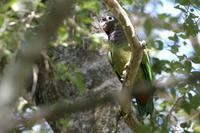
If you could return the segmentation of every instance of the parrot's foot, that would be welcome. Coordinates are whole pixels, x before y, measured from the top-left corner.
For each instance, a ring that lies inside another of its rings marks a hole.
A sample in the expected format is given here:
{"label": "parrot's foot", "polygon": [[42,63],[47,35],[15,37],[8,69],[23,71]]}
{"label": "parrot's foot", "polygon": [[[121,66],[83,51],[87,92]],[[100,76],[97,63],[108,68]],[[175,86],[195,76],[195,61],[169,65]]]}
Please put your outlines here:
{"label": "parrot's foot", "polygon": [[147,41],[144,40],[140,41],[140,43],[143,49],[147,48],[146,47],[146,42]]}
{"label": "parrot's foot", "polygon": [[116,115],[116,119],[115,128],[112,132],[113,133],[117,133],[117,132],[119,121],[127,117],[128,115],[128,114],[124,112],[120,109],[117,109]]}
{"label": "parrot's foot", "polygon": [[121,81],[125,81],[124,80],[127,74],[127,69],[130,64],[130,58],[129,61],[125,64],[124,69],[122,73]]}
{"label": "parrot's foot", "polygon": [[129,115],[123,111],[120,109],[120,111],[119,109],[117,113],[116,116],[117,114],[116,118],[117,122],[122,119],[127,117]]}
{"label": "parrot's foot", "polygon": [[122,108],[118,108],[116,111],[116,119],[115,128],[113,132],[111,133],[116,133],[118,128],[119,121],[125,117],[126,116],[126,112],[125,114],[121,109]]}

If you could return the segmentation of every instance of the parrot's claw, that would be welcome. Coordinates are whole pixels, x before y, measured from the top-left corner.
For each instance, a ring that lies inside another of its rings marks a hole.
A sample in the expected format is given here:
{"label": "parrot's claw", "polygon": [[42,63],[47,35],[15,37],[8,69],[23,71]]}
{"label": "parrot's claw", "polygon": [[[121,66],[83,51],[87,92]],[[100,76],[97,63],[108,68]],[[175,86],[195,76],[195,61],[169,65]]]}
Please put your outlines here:
{"label": "parrot's claw", "polygon": [[130,64],[130,58],[129,61],[125,64],[124,68],[127,69],[127,68]]}
{"label": "parrot's claw", "polygon": [[127,74],[126,68],[122,73],[121,81],[124,81],[125,78]]}
{"label": "parrot's claw", "polygon": [[147,41],[144,40],[140,41],[140,43],[143,49],[147,48],[146,47],[146,42]]}
{"label": "parrot's claw", "polygon": [[127,74],[126,69],[122,72],[124,76]]}
{"label": "parrot's claw", "polygon": [[121,81],[125,81],[124,80],[127,74],[127,71],[126,71],[128,67],[130,64],[130,60],[125,64],[124,69],[122,73]]}
{"label": "parrot's claw", "polygon": [[125,64],[124,68],[125,70],[123,71],[127,71],[126,70],[130,64],[130,58],[129,61]]}

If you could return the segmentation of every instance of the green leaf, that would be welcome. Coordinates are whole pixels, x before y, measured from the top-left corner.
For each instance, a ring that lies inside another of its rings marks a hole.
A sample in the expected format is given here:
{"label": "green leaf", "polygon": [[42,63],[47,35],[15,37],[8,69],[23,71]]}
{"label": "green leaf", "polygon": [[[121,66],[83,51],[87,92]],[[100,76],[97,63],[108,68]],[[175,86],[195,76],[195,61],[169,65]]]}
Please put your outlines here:
{"label": "green leaf", "polygon": [[60,26],[58,29],[58,39],[59,43],[63,43],[63,41],[65,41],[68,37],[69,35],[65,26]]}
{"label": "green leaf", "polygon": [[67,119],[61,118],[60,120],[59,118],[59,122],[64,128],[68,128],[69,126],[69,121]]}
{"label": "green leaf", "polygon": [[183,39],[188,39],[190,37],[185,34],[180,34],[179,37],[181,37]]}
{"label": "green leaf", "polygon": [[12,5],[12,4],[16,2],[16,0],[10,0],[0,8],[0,12],[4,12],[9,9]]}
{"label": "green leaf", "polygon": [[81,6],[83,8],[81,9],[86,9],[96,11],[96,13],[99,9],[99,6],[97,2],[95,1],[87,1],[83,2]]}
{"label": "green leaf", "polygon": [[163,20],[169,17],[171,15],[164,13],[160,14],[158,16],[159,19]]}
{"label": "green leaf", "polygon": [[73,81],[79,90],[79,91],[82,96],[85,88],[84,78],[83,74],[79,71],[77,72],[75,72],[75,76],[73,80]]}
{"label": "green leaf", "polygon": [[187,113],[190,113],[191,106],[190,108],[190,102],[186,96],[184,96],[181,101],[180,107],[184,109]]}
{"label": "green leaf", "polygon": [[84,92],[85,86],[85,80],[84,76],[76,66],[74,66],[74,68],[69,70],[62,61],[61,63],[56,64],[57,70],[57,72],[56,79],[60,79],[64,80],[67,79],[71,81],[71,82],[76,86],[77,90],[78,88],[81,96]]}
{"label": "green leaf", "polygon": [[183,128],[190,126],[187,122],[183,122],[185,123],[182,123],[179,125]]}
{"label": "green leaf", "polygon": [[186,35],[196,36],[197,34],[200,30],[198,26],[198,24],[195,20],[195,18],[199,18],[192,13],[190,13],[183,24],[183,27],[186,33]]}
{"label": "green leaf", "polygon": [[175,54],[179,51],[179,47],[181,46],[177,45],[173,45],[172,44],[171,49],[170,51],[174,54]]}
{"label": "green leaf", "polygon": [[173,7],[178,9],[185,13],[187,13],[187,11],[182,7],[179,6],[181,5],[176,5],[178,6]]}
{"label": "green leaf", "polygon": [[186,56],[184,55],[180,56],[176,56],[179,58],[179,62],[180,61],[184,60]]}
{"label": "green leaf", "polygon": [[192,62],[196,63],[200,63],[200,56],[196,55],[198,56],[194,56],[192,59]]}
{"label": "green leaf", "polygon": [[150,35],[152,30],[152,26],[151,21],[147,20],[146,20],[144,24],[145,31],[148,37]]}
{"label": "green leaf", "polygon": [[176,0],[176,3],[178,3],[182,5],[189,5],[190,4],[190,0]]}
{"label": "green leaf", "polygon": [[163,45],[164,45],[162,41],[161,40],[157,40],[154,42],[156,42],[158,50],[162,50],[163,49]]}
{"label": "green leaf", "polygon": [[152,68],[155,73],[161,74],[162,70],[163,71],[169,72],[171,70],[166,66],[170,64],[171,63],[167,60],[160,60],[157,58],[152,58],[153,64]]}
{"label": "green leaf", "polygon": [[190,61],[186,60],[184,63],[184,67],[186,71],[187,72],[191,72],[192,68],[192,63]]}
{"label": "green leaf", "polygon": [[90,18],[83,17],[85,18],[81,18],[82,22],[88,24],[90,24],[92,21],[92,19]]}
{"label": "green leaf", "polygon": [[200,99],[199,101],[200,97],[200,95],[198,94],[194,95],[196,96],[191,96],[187,98],[186,96],[182,99],[181,104],[181,108],[182,108],[188,113],[192,112],[191,111],[191,110],[195,110],[199,107],[200,103]]}
{"label": "green leaf", "polygon": [[194,12],[194,9],[190,9],[191,12]]}
{"label": "green leaf", "polygon": [[173,61],[170,66],[172,66],[170,67],[174,70],[176,70],[182,67],[182,64],[178,61]]}
{"label": "green leaf", "polygon": [[193,128],[194,132],[192,133],[199,133],[200,131],[200,125],[198,124],[196,124],[196,126],[195,124]]}
{"label": "green leaf", "polygon": [[174,34],[174,36],[169,36],[168,39],[174,41],[174,42],[178,42],[179,40],[177,34]]}
{"label": "green leaf", "polygon": [[198,0],[191,0],[191,3],[197,6],[198,8],[200,5],[200,1]]}
{"label": "green leaf", "polygon": [[128,5],[132,4],[133,1],[131,0],[123,0],[124,5],[125,4],[130,4]]}
{"label": "green leaf", "polygon": [[0,29],[3,24],[4,22],[4,17],[2,16],[0,16]]}

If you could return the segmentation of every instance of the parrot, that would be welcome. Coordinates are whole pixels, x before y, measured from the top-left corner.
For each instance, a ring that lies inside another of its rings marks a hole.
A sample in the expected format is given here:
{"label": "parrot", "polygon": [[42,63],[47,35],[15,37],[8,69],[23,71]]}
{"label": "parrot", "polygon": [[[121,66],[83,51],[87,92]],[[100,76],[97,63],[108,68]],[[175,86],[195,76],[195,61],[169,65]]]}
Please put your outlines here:
{"label": "parrot", "polygon": [[[116,74],[118,78],[121,82],[123,82],[122,75],[123,77],[123,72],[131,56],[131,52],[129,46],[128,47],[128,42],[122,28],[116,18],[112,16],[108,15],[107,15],[100,18],[100,24],[102,28],[103,31],[107,34],[108,38],[108,39],[111,43],[109,44],[111,45],[108,54],[108,59],[111,65],[113,70]],[[152,70],[150,64],[150,59],[148,54],[146,50],[144,48],[144,51],[142,59],[136,78],[134,85],[138,83],[139,84],[146,84],[151,90],[147,92],[143,93],[135,94],[137,95],[132,97],[136,99],[137,106],[136,104],[136,108],[139,114],[139,116],[149,115],[150,114],[151,115],[154,109],[153,98],[153,90],[150,86],[153,79],[153,75]]]}

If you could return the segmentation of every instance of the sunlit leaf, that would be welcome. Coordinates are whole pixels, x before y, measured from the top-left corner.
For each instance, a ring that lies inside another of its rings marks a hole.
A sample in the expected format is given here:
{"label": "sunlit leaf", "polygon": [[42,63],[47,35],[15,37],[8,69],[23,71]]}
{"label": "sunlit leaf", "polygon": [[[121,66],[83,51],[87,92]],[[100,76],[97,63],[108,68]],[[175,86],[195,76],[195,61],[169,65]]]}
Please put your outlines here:
{"label": "sunlit leaf", "polygon": [[175,54],[179,51],[179,47],[181,46],[177,45],[172,45],[171,48],[171,52]]}
{"label": "sunlit leaf", "polygon": [[174,7],[182,11],[183,12],[187,13],[186,9],[182,7],[179,5],[178,5]]}
{"label": "sunlit leaf", "polygon": [[184,62],[184,67],[186,71],[187,72],[191,72],[192,66],[191,62],[187,60]]}
{"label": "sunlit leaf", "polygon": [[193,128],[195,132],[193,133],[197,133],[200,132],[200,125],[198,124],[193,127]]}
{"label": "sunlit leaf", "polygon": [[196,20],[194,19],[198,17],[194,15],[195,14],[190,13],[183,24],[183,27],[186,32],[187,35],[195,36],[200,30],[196,21]]}
{"label": "sunlit leaf", "polygon": [[152,30],[152,26],[151,21],[147,20],[146,20],[144,24],[145,31],[147,35],[150,35]]}
{"label": "sunlit leaf", "polygon": [[196,55],[198,56],[194,56],[192,59],[192,62],[196,63],[200,63],[200,56]]}
{"label": "sunlit leaf", "polygon": [[162,41],[160,40],[156,40],[157,47],[160,51],[161,50],[163,49],[163,45],[164,45]]}
{"label": "sunlit leaf", "polygon": [[95,1],[86,1],[82,3],[81,8],[83,9],[87,9],[92,10],[97,12],[99,10],[99,6],[97,2]]}
{"label": "sunlit leaf", "polygon": [[7,10],[11,7],[12,4],[16,2],[16,0],[7,0],[9,1],[5,3],[7,4],[5,4],[0,8],[0,12],[3,12]]}
{"label": "sunlit leaf", "polygon": [[169,17],[169,15],[165,13],[160,14],[158,15],[159,19],[163,20]]}
{"label": "sunlit leaf", "polygon": [[178,3],[182,5],[189,5],[190,4],[190,0],[176,0],[176,3]]}
{"label": "sunlit leaf", "polygon": [[174,41],[174,42],[178,42],[179,40],[177,35],[175,33],[174,36],[169,36],[168,39]]}
{"label": "sunlit leaf", "polygon": [[61,118],[60,120],[59,118],[59,122],[64,128],[68,128],[69,126],[69,121],[67,119]]}
{"label": "sunlit leaf", "polygon": [[123,3],[128,4],[130,4],[134,1],[130,0],[122,0]]}
{"label": "sunlit leaf", "polygon": [[65,26],[60,26],[58,30],[58,41],[59,43],[63,43],[63,41],[65,41],[68,37],[69,35]]}
{"label": "sunlit leaf", "polygon": [[4,22],[4,17],[2,16],[0,16],[0,29],[3,24]]}

